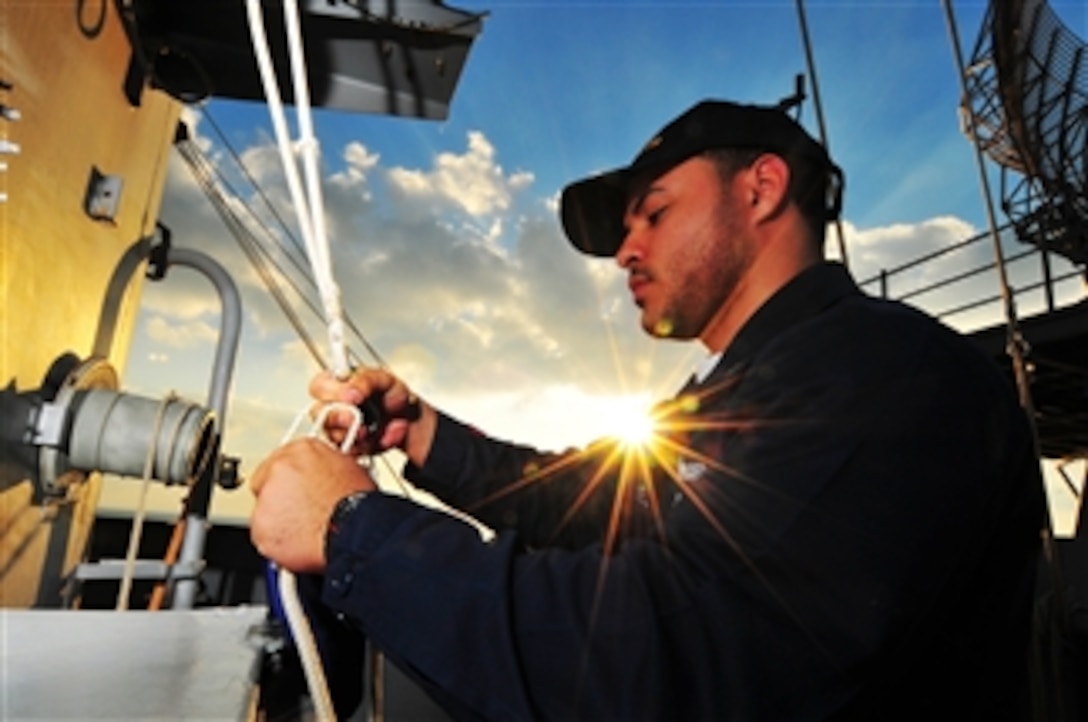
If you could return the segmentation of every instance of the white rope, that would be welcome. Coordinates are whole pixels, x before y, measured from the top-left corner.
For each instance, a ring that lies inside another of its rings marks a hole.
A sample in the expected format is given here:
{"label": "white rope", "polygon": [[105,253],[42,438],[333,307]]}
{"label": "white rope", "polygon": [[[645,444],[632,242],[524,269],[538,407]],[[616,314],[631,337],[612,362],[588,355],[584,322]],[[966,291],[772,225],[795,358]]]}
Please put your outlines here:
{"label": "white rope", "polygon": [[[259,0],[247,0],[247,12],[252,40],[282,162],[314,277],[324,308],[329,337],[330,364],[334,373],[342,379],[351,371],[347,361],[338,288],[331,272],[318,168],[319,149],[312,125],[296,0],[283,0],[294,86],[294,96],[300,128],[300,146],[306,170],[308,196],[304,196],[303,189],[288,132],[285,114],[273,68]],[[288,624],[298,649],[317,718],[322,722],[335,720],[336,716],[317,646],[297,593],[297,580],[287,569],[279,569],[278,584]]]}
{"label": "white rope", "polygon": [[294,87],[294,96],[300,131],[299,149],[302,153],[307,179],[305,194],[287,127],[286,117],[270,53],[259,0],[247,0],[247,9],[252,40],[282,163],[313,273],[325,312],[329,338],[331,369],[337,377],[344,378],[350,372],[344,340],[343,324],[339,290],[332,275],[318,167],[319,145],[313,130],[296,0],[284,0],[284,6]]}
{"label": "white rope", "polygon": [[299,148],[302,156],[314,243],[308,249],[315,278],[325,312],[329,338],[331,369],[338,378],[346,378],[350,372],[344,337],[344,328],[339,290],[332,273],[319,169],[320,147],[313,128],[308,85],[297,5],[296,0],[287,0],[284,4],[285,20],[288,37],[295,101],[300,133]]}
{"label": "white rope", "polygon": [[[320,720],[335,720],[336,716],[314,637],[298,594],[296,576],[287,570],[279,567],[277,575],[277,584],[287,622],[300,653],[300,659],[314,703],[316,716]],[[334,403],[326,405],[312,423],[309,436],[329,442],[322,434],[326,416],[334,410],[345,411],[353,415],[353,422],[339,450],[347,453],[362,423],[361,413],[356,407],[345,403]],[[292,439],[308,414],[304,411],[298,415],[282,441],[281,445]]]}
{"label": "white rope", "polygon": [[131,530],[119,589],[115,605],[116,612],[128,610],[129,598],[135,574],[135,565],[146,515],[146,503],[149,489],[154,472],[154,468],[159,446],[158,442],[167,408],[176,397],[171,391],[160,403],[154,419],[144,466],[138,502],[133,518],[133,526]]}

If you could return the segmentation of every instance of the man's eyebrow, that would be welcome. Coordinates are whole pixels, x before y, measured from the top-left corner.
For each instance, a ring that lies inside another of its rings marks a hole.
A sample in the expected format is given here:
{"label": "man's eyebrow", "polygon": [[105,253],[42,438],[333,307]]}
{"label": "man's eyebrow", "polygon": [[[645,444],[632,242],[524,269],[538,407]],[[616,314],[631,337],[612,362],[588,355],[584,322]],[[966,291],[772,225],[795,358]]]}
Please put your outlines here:
{"label": "man's eyebrow", "polygon": [[663,192],[664,189],[655,185],[651,185],[634,195],[628,202],[625,215],[634,215],[640,213],[648,196],[656,192]]}

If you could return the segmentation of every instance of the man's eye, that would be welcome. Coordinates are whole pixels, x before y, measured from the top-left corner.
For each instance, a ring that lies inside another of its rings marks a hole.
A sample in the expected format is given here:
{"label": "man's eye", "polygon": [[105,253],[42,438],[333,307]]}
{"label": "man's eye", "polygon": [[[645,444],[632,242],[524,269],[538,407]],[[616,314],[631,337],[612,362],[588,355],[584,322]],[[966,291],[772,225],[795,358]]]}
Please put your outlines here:
{"label": "man's eye", "polygon": [[666,210],[667,206],[662,206],[651,211],[648,211],[646,215],[647,220],[650,225],[656,225],[660,220]]}

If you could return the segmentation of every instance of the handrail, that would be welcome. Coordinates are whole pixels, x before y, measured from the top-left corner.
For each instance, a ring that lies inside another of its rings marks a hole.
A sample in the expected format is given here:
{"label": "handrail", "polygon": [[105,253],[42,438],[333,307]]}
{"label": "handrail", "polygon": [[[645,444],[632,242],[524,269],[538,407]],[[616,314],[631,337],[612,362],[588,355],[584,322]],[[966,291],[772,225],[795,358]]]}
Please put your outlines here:
{"label": "handrail", "polygon": [[[902,301],[908,301],[936,317],[943,319],[991,305],[1000,312],[1001,294],[996,294],[972,299],[959,304],[942,306],[937,302],[924,303],[919,299],[942,289],[949,289],[994,270],[997,264],[994,260],[963,270],[957,270],[947,275],[918,281],[915,285],[893,292],[888,289],[892,281],[899,278],[900,284],[908,271],[925,269],[953,254],[990,239],[989,232],[983,232],[959,241],[953,244],[908,260],[895,266],[881,269],[874,274],[858,281],[859,287],[869,290],[876,286],[875,295]],[[1051,272],[1053,255],[1035,246],[1023,243],[1021,249],[1010,252],[1006,248],[1005,263],[1022,268],[1025,261],[1035,258],[1042,260],[1035,278],[1021,273],[1012,289],[1014,298],[1022,299],[1026,295],[1041,289],[1045,291],[1044,312],[1055,311],[1054,288],[1084,275],[1083,270],[1076,267],[1063,272]],[[1008,245],[1012,223],[999,227],[1004,246]]]}
{"label": "handrail", "polygon": [[[988,232],[982,232],[944,248],[925,254],[893,268],[882,270],[880,274],[859,282],[863,286],[876,282],[886,275],[896,274],[923,264],[928,261],[948,254],[959,249],[988,238]],[[998,228],[998,232],[1003,232],[1012,227],[1010,223]]]}

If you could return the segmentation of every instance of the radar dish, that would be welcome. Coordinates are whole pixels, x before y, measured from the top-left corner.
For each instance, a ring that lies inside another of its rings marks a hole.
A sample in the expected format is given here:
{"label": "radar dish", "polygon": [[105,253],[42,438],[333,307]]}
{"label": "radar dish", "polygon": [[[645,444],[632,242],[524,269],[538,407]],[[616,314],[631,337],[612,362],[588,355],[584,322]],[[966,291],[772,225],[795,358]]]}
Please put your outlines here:
{"label": "radar dish", "polygon": [[964,130],[975,138],[981,150],[1002,167],[1002,204],[1021,241],[1052,251],[1082,265],[1088,262],[1088,55],[1085,42],[1066,27],[1045,0],[991,0],[966,74],[970,125]]}

